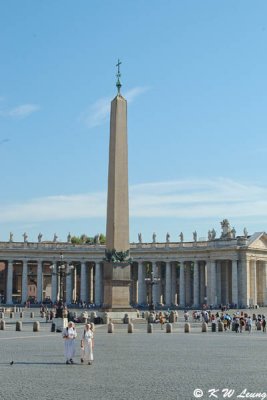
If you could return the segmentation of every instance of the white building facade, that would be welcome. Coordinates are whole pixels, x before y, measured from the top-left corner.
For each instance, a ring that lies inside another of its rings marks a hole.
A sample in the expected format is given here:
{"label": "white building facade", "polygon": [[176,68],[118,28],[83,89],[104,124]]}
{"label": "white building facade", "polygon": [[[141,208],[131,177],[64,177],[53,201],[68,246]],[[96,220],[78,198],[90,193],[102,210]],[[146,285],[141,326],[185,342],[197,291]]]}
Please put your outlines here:
{"label": "white building facade", "polygon": [[[249,236],[229,237],[223,235],[218,239],[212,237],[204,241],[183,242],[149,243],[132,243],[130,247],[132,260],[130,292],[131,304],[135,306],[145,306],[151,302],[151,294],[155,304],[167,306],[190,307],[201,308],[204,304],[211,305],[228,305],[238,307],[245,307],[254,305],[267,306],[267,233],[259,232]],[[0,286],[1,302],[7,304],[23,304],[29,300],[40,303],[49,298],[54,302],[59,299],[60,276],[51,273],[51,265],[59,265],[61,252],[66,264],[73,266],[68,276],[62,278],[63,297],[67,304],[78,302],[91,303],[101,307],[103,299],[103,261],[105,254],[105,246],[98,244],[74,245],[68,242],[0,242]],[[147,280],[151,275],[151,271],[160,280],[154,285],[149,285]]]}

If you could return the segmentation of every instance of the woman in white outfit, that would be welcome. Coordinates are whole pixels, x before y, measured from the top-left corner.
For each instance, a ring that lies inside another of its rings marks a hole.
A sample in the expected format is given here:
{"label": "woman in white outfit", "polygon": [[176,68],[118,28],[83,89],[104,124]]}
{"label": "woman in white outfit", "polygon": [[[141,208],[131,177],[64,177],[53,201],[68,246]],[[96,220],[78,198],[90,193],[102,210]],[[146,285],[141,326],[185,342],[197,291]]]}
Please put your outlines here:
{"label": "woman in white outfit", "polygon": [[65,350],[66,364],[72,364],[74,363],[73,358],[75,354],[75,339],[77,336],[77,334],[74,323],[70,321],[68,324],[68,327],[64,328],[63,331],[62,335],[64,339],[64,346]]}
{"label": "woman in white outfit", "polygon": [[94,337],[92,329],[90,324],[86,324],[82,335],[81,344],[81,363],[85,362],[84,361],[88,362],[88,365],[91,365],[93,360],[93,359]]}

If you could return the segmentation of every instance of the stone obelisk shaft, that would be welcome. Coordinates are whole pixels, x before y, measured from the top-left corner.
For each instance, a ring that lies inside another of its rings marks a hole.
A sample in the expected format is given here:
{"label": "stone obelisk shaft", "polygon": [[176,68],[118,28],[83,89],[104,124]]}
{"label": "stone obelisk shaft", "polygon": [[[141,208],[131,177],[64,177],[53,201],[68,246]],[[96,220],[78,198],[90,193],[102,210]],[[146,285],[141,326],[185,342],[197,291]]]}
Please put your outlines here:
{"label": "stone obelisk shaft", "polygon": [[127,131],[127,101],[118,93],[111,103],[110,130],[109,161],[108,184],[107,215],[106,238],[106,250],[109,255],[104,263],[104,297],[103,308],[109,311],[130,309],[130,293],[129,289],[130,285],[130,261],[123,256],[123,260],[119,259],[124,253],[129,255],[129,209],[128,186],[128,154]]}
{"label": "stone obelisk shaft", "polygon": [[106,239],[106,246],[107,250],[126,251],[129,249],[129,209],[128,186],[128,154],[127,131],[127,102],[121,95],[117,95],[113,100],[111,104],[110,131],[109,158],[108,187],[107,214]]}

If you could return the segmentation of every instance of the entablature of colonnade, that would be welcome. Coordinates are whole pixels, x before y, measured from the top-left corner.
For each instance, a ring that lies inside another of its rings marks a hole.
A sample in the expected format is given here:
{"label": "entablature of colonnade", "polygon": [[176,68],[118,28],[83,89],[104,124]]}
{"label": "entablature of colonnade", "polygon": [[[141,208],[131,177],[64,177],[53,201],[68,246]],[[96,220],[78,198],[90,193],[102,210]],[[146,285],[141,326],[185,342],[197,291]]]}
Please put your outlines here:
{"label": "entablature of colonnade", "polygon": [[39,260],[44,261],[60,261],[60,254],[62,253],[65,261],[90,262],[100,262],[103,260],[105,252],[105,246],[101,245],[73,245],[69,243],[22,243],[18,242],[14,243],[4,242],[0,242],[0,258],[2,261],[7,260],[18,260],[22,261],[23,259],[35,261]]}
{"label": "entablature of colonnade", "polygon": [[[244,256],[248,257],[252,256],[263,259],[267,258],[267,234],[264,232],[257,232],[248,237],[240,237],[228,239],[217,239],[205,241],[183,242],[151,243],[131,243],[130,246],[131,255],[134,261],[142,260],[147,261],[153,260],[157,262],[164,261],[174,262],[183,260],[188,261],[214,259],[238,259]],[[66,260],[87,261],[87,262],[94,261],[101,262],[105,254],[105,245],[95,244],[72,244],[68,242],[0,242],[0,259],[16,259],[21,260],[22,258],[36,260],[36,259],[49,260],[57,260],[62,252]]]}

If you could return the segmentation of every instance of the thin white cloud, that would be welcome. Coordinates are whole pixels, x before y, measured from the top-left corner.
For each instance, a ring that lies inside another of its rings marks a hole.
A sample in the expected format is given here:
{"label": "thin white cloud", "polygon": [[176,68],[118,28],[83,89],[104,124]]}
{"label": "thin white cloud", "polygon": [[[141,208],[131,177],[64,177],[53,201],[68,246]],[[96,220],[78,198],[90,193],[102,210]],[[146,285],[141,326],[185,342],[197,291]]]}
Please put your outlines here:
{"label": "thin white cloud", "polygon": [[[204,218],[267,217],[267,187],[250,184],[243,184],[230,180],[220,178],[215,180],[184,180],[168,182],[160,182],[134,185],[130,187],[130,217],[161,218],[167,217],[195,219]],[[55,196],[33,199],[21,204],[18,203],[0,206],[0,219],[2,223],[23,221],[30,223],[45,221],[68,220],[99,217],[106,218],[106,192],[93,193],[64,196]]]}
{"label": "thin white cloud", "polygon": [[229,180],[220,178],[215,180],[190,180],[167,182],[152,183],[145,185],[137,185],[131,189],[134,194],[132,198],[131,207],[133,216],[144,217],[208,218],[215,217],[224,217],[257,216],[262,215],[267,216],[267,202],[266,198],[267,192],[267,188],[249,184],[242,184]]}
{"label": "thin white cloud", "polygon": [[5,222],[24,221],[30,223],[42,221],[69,219],[74,219],[104,216],[106,207],[105,202],[105,193],[94,193],[92,194],[87,194],[63,196],[52,196],[40,198],[36,198],[22,204],[17,203],[9,205],[3,206],[0,205],[0,216],[4,217]]}
{"label": "thin white cloud", "polygon": [[93,128],[97,126],[101,125],[107,121],[110,110],[110,99],[108,98],[103,98],[98,100],[93,104],[81,115],[80,120],[89,128]]}
{"label": "thin white cloud", "polygon": [[[107,97],[98,100],[89,107],[86,111],[82,113],[79,119],[89,128],[93,128],[97,126],[101,125],[107,121],[109,117],[110,109],[110,105],[111,99]],[[123,95],[128,102],[128,103],[133,102],[135,98],[145,92],[149,89],[146,87],[137,87],[129,90]]]}
{"label": "thin white cloud", "polygon": [[40,109],[40,106],[35,104],[24,104],[10,109],[0,110],[0,116],[5,117],[17,119],[20,119],[28,117],[28,116],[37,111]]}
{"label": "thin white cloud", "polygon": [[132,89],[131,89],[125,93],[124,97],[125,97],[128,102],[129,103],[130,103],[135,100],[135,98],[144,93],[148,91],[150,89],[147,87],[136,87]]}

